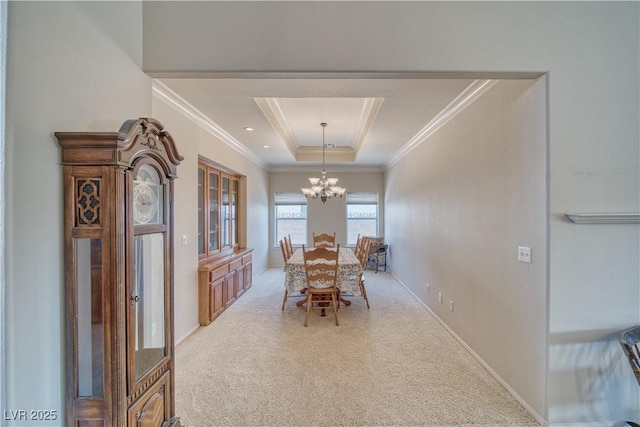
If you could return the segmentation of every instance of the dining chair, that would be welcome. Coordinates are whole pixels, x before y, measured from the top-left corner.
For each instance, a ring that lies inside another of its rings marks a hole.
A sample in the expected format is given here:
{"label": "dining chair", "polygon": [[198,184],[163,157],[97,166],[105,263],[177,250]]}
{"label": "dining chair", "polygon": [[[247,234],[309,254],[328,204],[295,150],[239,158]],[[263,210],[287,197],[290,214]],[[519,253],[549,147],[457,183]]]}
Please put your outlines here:
{"label": "dining chair", "polygon": [[640,326],[636,326],[622,332],[620,336],[620,343],[632,369],[632,372],[640,386]]}
{"label": "dining chair", "polygon": [[[286,265],[286,263],[290,257],[289,255],[288,257],[288,251],[283,240],[280,240],[279,243],[282,253],[284,262]],[[282,310],[284,310],[287,298],[288,298],[288,290],[285,286],[285,289],[283,301],[282,306]]]}
{"label": "dining chair", "polygon": [[279,243],[282,253],[284,262],[286,263],[290,257],[291,255],[289,252],[285,243],[283,240],[280,240]]}
{"label": "dining chair", "polygon": [[331,235],[326,233],[322,233],[317,235],[313,232],[313,243],[315,248],[322,247],[331,247],[331,248],[335,247],[335,232]]}
{"label": "dining chair", "polygon": [[[286,244],[281,240],[280,239],[279,243],[282,252],[284,263],[286,264],[292,254],[289,251]],[[288,297],[290,296],[288,290],[285,285],[284,299],[283,297],[283,299],[282,308],[280,309],[284,310],[286,303]],[[300,295],[303,296],[305,295]]]}
{"label": "dining chair", "polygon": [[357,257],[363,269],[363,272],[359,279],[359,286],[361,294],[365,301],[369,310],[370,307],[367,294],[365,284],[365,280],[364,271],[366,270],[369,253],[372,242],[369,238],[362,238],[361,246],[359,255]]}
{"label": "dining chair", "polygon": [[290,257],[292,256],[294,252],[290,234],[284,237],[284,242],[286,246],[286,248],[288,252],[288,257]]}
{"label": "dining chair", "polygon": [[360,234],[358,234],[356,244],[354,248],[354,253],[358,259],[358,257],[359,253],[361,249],[361,247],[362,239]]}
{"label": "dining chair", "polygon": [[310,312],[312,308],[320,308],[324,310],[330,305],[333,310],[336,326],[339,326],[337,305],[338,295],[337,282],[338,272],[339,244],[336,249],[319,247],[307,250],[302,246],[307,288],[306,314],[303,326],[307,326]]}
{"label": "dining chair", "polygon": [[[621,332],[619,341],[627,358],[633,373],[639,385],[640,385],[640,325]],[[627,421],[627,425],[634,427],[640,427],[640,424],[632,421]]]}

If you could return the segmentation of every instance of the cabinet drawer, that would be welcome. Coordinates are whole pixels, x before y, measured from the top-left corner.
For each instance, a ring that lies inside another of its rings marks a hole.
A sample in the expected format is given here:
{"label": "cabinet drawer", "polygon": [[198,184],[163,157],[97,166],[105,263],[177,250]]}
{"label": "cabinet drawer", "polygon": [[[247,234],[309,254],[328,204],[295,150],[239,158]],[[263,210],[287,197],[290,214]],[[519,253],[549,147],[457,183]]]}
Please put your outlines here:
{"label": "cabinet drawer", "polygon": [[249,254],[242,257],[242,264],[247,264],[251,262],[252,260],[252,256],[253,255]]}
{"label": "cabinet drawer", "polygon": [[213,282],[218,279],[225,276],[229,271],[229,267],[228,265],[224,265],[224,266],[217,268],[214,270],[210,272],[209,282]]}
{"label": "cabinet drawer", "polygon": [[242,265],[242,259],[238,259],[231,261],[229,265],[229,271],[231,271],[235,270]]}

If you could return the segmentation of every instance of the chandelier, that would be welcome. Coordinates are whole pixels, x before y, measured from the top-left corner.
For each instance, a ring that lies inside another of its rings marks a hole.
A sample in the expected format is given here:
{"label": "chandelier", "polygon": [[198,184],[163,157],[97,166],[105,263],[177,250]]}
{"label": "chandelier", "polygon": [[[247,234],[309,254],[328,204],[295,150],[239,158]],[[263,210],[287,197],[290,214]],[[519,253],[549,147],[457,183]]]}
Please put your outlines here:
{"label": "chandelier", "polygon": [[301,189],[306,198],[319,199],[324,203],[329,199],[333,197],[342,197],[346,191],[346,189],[335,185],[337,184],[338,178],[326,178],[325,161],[325,128],[328,123],[321,123],[323,131],[322,146],[322,165],[321,178],[308,178],[311,184],[311,188],[303,188]]}

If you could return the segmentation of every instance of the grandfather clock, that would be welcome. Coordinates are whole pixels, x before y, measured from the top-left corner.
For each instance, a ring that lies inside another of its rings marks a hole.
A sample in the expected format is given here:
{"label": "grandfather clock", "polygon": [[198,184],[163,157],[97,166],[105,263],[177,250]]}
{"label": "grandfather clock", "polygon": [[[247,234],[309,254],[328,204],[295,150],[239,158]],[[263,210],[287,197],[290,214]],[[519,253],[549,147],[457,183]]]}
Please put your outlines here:
{"label": "grandfather clock", "polygon": [[178,165],[183,158],[178,154],[173,139],[158,121],[148,118],[126,121],[118,132],[60,132],[54,133],[62,150],[64,190],[66,389],[66,425],[77,427],[143,426],[154,427],[181,426],[174,405],[173,274],[173,183]]}

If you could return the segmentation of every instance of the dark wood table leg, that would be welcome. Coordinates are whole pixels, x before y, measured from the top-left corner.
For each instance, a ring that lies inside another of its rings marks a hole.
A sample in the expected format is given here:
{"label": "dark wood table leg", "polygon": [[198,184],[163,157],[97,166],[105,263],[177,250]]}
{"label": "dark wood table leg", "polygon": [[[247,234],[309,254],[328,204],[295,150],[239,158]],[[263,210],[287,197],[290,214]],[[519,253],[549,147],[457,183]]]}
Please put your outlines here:
{"label": "dark wood table leg", "polygon": [[[342,293],[338,288],[338,300],[344,304],[345,306],[349,306],[353,303],[351,301],[346,299],[342,297]],[[296,306],[301,307],[305,305],[307,301],[306,297],[305,299],[300,300],[296,302]],[[321,316],[324,317],[326,316],[326,309],[323,307],[321,311]],[[324,306],[328,306],[329,302],[321,302],[321,308],[324,304]]]}
{"label": "dark wood table leg", "polygon": [[340,289],[338,289],[338,300],[341,302],[346,306],[349,306],[353,303],[349,300],[345,299],[342,297],[342,293]]}
{"label": "dark wood table leg", "polygon": [[[296,306],[300,307],[304,305],[305,304],[307,299],[305,298],[298,301],[296,302]],[[306,294],[307,289],[305,288],[301,290],[300,291],[301,294]]]}
{"label": "dark wood table leg", "polygon": [[[299,307],[304,306],[304,305],[307,301],[307,299],[306,298],[297,302],[296,305]],[[323,307],[321,311],[321,316],[324,317],[326,316],[326,309]],[[324,306],[328,306],[328,302],[320,302],[321,308],[324,304]],[[322,298],[324,299],[324,295]]]}

